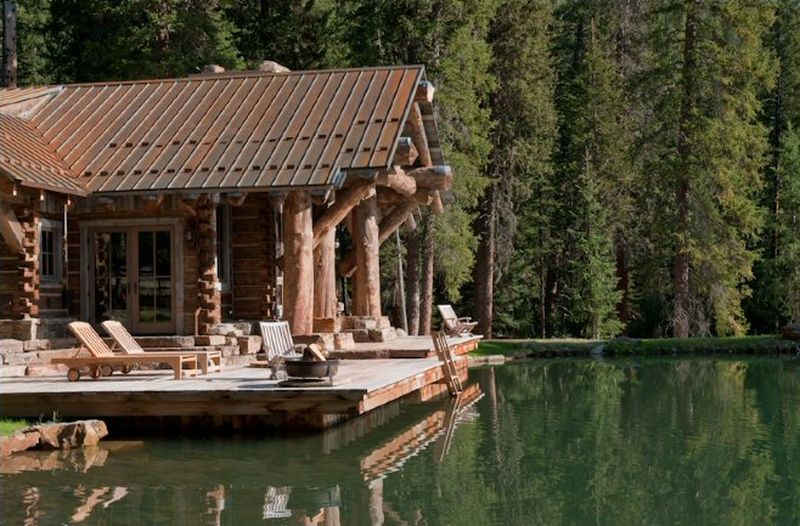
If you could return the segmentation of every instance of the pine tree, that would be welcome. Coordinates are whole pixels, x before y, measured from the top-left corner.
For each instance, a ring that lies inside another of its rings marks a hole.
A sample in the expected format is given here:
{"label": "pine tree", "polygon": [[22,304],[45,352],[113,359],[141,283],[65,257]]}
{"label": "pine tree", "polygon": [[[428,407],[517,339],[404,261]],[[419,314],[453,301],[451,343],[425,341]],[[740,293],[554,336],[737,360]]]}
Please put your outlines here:
{"label": "pine tree", "polygon": [[775,286],[773,291],[784,321],[800,323],[800,137],[789,121],[783,135],[776,175],[780,189],[780,206],[776,218],[775,230],[778,248],[775,258],[773,279]]}
{"label": "pine tree", "polygon": [[747,329],[740,302],[750,293],[745,283],[751,276],[756,254],[750,246],[762,227],[762,212],[757,202],[767,143],[766,131],[757,118],[761,109],[757,94],[771,85],[775,66],[762,41],[775,16],[770,5],[734,0],[722,3],[710,0],[662,0],[655,3],[649,19],[648,49],[649,73],[642,86],[651,101],[654,118],[644,146],[648,156],[646,172],[651,175],[661,227],[654,237],[672,253],[673,333],[680,337],[714,331],[718,334],[744,333]]}
{"label": "pine tree", "polygon": [[586,22],[585,50],[578,66],[578,73],[570,95],[572,107],[576,108],[572,125],[571,147],[568,153],[569,164],[565,166],[575,192],[572,199],[570,235],[574,243],[570,260],[574,276],[570,284],[570,309],[583,334],[597,338],[616,334],[622,328],[615,309],[622,294],[617,290],[614,247],[615,220],[626,207],[620,200],[624,199],[626,166],[627,150],[626,135],[621,122],[623,111],[620,77],[609,46],[603,40],[597,29],[597,19],[592,15]]}
{"label": "pine tree", "polygon": [[475,319],[480,320],[479,333],[491,334],[496,295],[499,330],[506,334],[531,333],[530,327],[536,324],[542,332],[536,313],[543,303],[542,285],[551,246],[548,236],[551,208],[552,153],[555,145],[556,119],[553,97],[555,80],[550,51],[554,23],[551,3],[546,1],[505,0],[499,4],[489,35],[493,55],[492,70],[498,86],[490,100],[493,120],[496,124],[491,137],[493,149],[488,173],[492,181],[483,201],[478,226],[480,241],[475,270]]}
{"label": "pine tree", "polygon": [[235,26],[234,40],[240,53],[249,64],[256,64],[264,60],[273,60],[291,69],[302,70],[342,66],[346,65],[346,49],[343,43],[336,2],[332,0],[313,1],[299,0],[240,0],[231,2],[225,13]]}
{"label": "pine tree", "polygon": [[205,64],[218,64],[231,69],[241,66],[237,51],[232,41],[233,25],[224,18],[220,0],[208,0],[188,2],[180,0],[89,0],[78,2],[71,0],[51,0],[51,23],[47,37],[50,43],[51,69],[59,82],[114,80],[172,77],[199,72]]}

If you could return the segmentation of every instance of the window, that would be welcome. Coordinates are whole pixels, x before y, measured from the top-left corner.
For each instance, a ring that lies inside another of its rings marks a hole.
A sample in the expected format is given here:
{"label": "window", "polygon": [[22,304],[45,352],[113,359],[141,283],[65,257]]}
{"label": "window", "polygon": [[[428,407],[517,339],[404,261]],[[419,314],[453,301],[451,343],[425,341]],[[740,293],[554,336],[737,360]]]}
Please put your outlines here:
{"label": "window", "polygon": [[231,230],[230,213],[230,206],[222,204],[218,206],[216,210],[216,260],[217,274],[222,290],[226,291],[230,289],[231,263],[230,230]]}
{"label": "window", "polygon": [[62,248],[62,228],[59,222],[48,220],[43,220],[41,225],[40,236],[40,274],[43,280],[54,281],[60,281],[62,278],[62,270],[61,266],[62,256],[61,252]]}

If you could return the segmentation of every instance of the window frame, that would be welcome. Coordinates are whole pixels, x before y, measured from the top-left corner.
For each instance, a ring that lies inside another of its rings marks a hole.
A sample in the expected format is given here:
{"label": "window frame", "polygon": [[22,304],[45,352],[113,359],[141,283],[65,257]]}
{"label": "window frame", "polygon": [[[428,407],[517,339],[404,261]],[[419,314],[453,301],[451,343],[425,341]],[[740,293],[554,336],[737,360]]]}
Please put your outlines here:
{"label": "window frame", "polygon": [[[63,222],[50,219],[41,219],[39,227],[39,272],[41,281],[49,284],[59,283],[63,283]],[[52,258],[53,267],[52,274],[44,274],[44,254],[43,245],[45,232],[49,232],[53,235]]]}
{"label": "window frame", "polygon": [[232,244],[231,240],[232,226],[231,215],[232,207],[226,203],[221,203],[217,205],[215,212],[216,233],[215,246],[215,262],[217,270],[217,277],[221,292],[230,292],[232,284]]}

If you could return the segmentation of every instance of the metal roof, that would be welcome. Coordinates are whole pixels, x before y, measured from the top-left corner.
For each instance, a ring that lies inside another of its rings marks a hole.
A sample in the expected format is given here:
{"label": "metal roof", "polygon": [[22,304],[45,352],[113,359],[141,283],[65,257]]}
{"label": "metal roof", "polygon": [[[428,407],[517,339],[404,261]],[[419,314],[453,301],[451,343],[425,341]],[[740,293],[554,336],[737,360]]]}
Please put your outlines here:
{"label": "metal roof", "polygon": [[0,112],[0,171],[23,186],[77,195],[86,195],[87,191],[76,178],[72,176],[58,157],[35,129],[23,120]]}
{"label": "metal roof", "polygon": [[389,166],[417,86],[424,77],[423,66],[393,67],[281,73],[244,72],[180,79],[66,85],[57,91],[0,90],[0,113],[22,100],[46,96],[46,101],[24,115],[71,172],[92,192],[139,192],[173,190],[239,190],[268,187],[330,186],[340,169],[377,169]]}

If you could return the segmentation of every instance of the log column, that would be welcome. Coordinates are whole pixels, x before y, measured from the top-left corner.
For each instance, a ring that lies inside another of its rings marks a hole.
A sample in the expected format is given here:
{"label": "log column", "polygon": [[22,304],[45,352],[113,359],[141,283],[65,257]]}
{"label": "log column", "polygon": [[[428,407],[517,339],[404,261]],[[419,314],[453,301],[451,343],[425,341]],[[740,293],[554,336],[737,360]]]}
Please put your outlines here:
{"label": "log column", "polygon": [[219,290],[216,261],[216,222],[215,203],[205,195],[199,199],[196,206],[197,212],[197,228],[198,232],[197,253],[199,267],[198,282],[198,334],[203,335],[208,335],[214,327],[221,322],[221,295]]}
{"label": "log column", "polygon": [[335,319],[337,312],[335,257],[335,246],[336,232],[335,228],[329,228],[322,236],[318,245],[314,250],[314,318],[320,318]]}
{"label": "log column", "polygon": [[40,222],[39,215],[34,208],[25,208],[21,213],[19,219],[22,232],[22,250],[20,257],[18,288],[18,297],[14,307],[16,315],[23,320],[38,316],[39,312],[40,282],[40,266],[39,261],[40,239]]}
{"label": "log column", "polygon": [[379,253],[380,245],[377,212],[377,198],[374,194],[365,199],[356,207],[354,215],[354,247],[357,271],[354,278],[354,315],[359,316],[368,316],[378,319],[381,315]]}
{"label": "log column", "polygon": [[293,335],[313,334],[314,274],[312,204],[310,194],[306,191],[291,191],[285,200],[283,209],[284,223],[284,316],[289,322]]}

